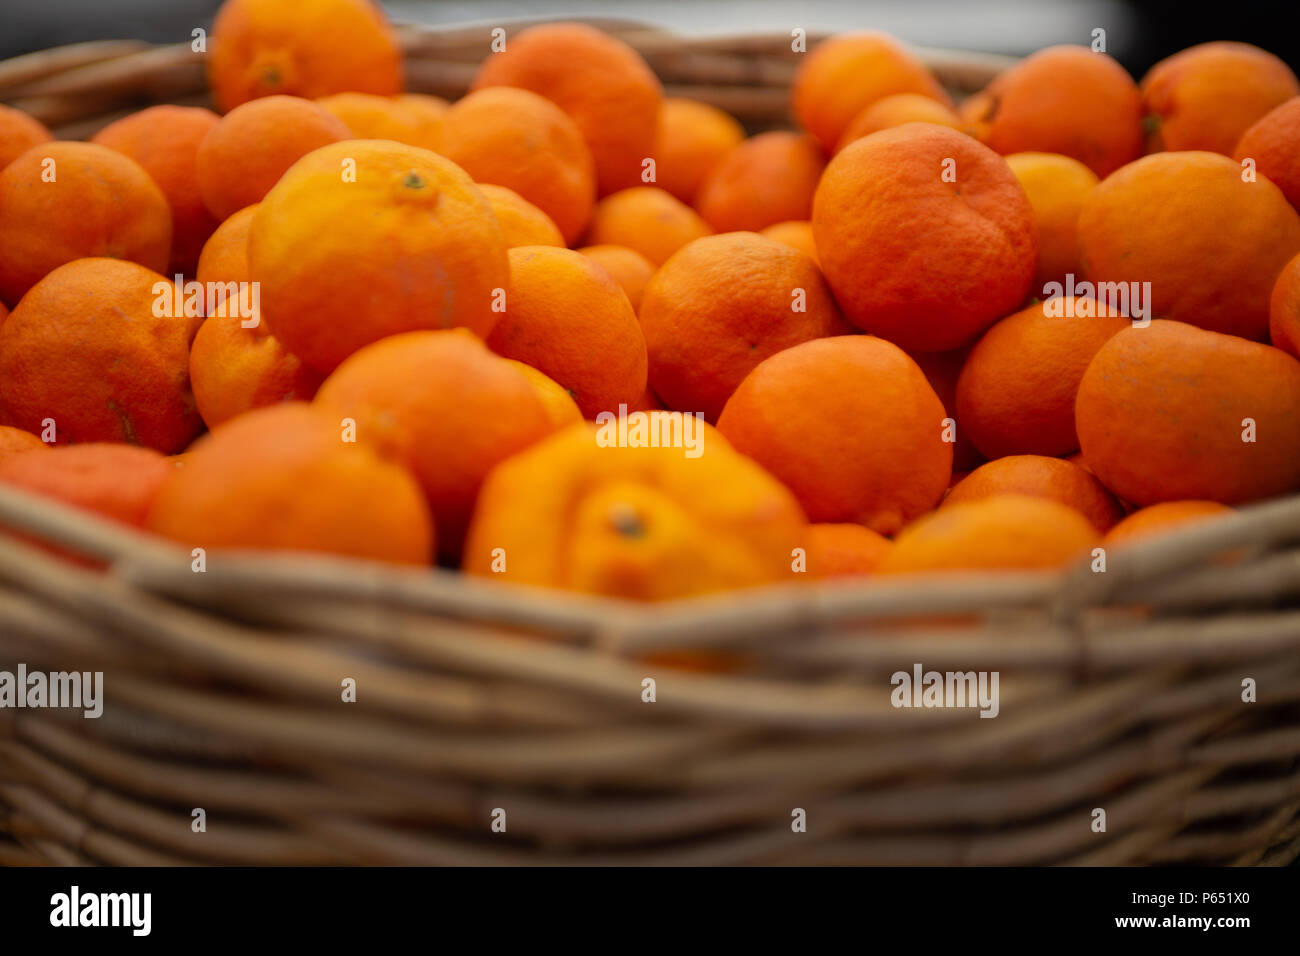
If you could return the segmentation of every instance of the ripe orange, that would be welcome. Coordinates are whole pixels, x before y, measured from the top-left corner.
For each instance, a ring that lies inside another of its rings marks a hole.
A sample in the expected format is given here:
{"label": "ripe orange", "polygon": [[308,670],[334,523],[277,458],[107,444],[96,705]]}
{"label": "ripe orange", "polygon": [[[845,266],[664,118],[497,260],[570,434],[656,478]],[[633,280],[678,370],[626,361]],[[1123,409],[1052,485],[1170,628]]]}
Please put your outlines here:
{"label": "ripe orange", "polygon": [[692,205],[702,184],[722,159],[745,139],[745,132],[740,123],[724,111],[705,103],[690,99],[669,97],[663,101],[652,153],[656,166],[656,184],[683,202]]}
{"label": "ripe orange", "polygon": [[355,139],[388,139],[436,151],[440,145],[441,116],[445,109],[422,107],[407,97],[387,96],[356,92],[342,92],[318,98],[316,102],[344,123]]}
{"label": "ripe orange", "polygon": [[816,142],[809,137],[789,132],[774,131],[760,134],[735,147],[717,164],[698,192],[695,202],[698,212],[714,231],[758,230],[779,222],[809,219],[813,196],[825,165],[825,160]]}
{"label": "ripe orange", "polygon": [[1238,143],[1233,155],[1239,163],[1248,158],[1255,160],[1257,170],[1280,188],[1293,207],[1300,208],[1300,95],[1271,110],[1247,130]]}
{"label": "ripe orange", "polygon": [[524,199],[517,193],[503,186],[479,183],[478,189],[488,201],[494,215],[504,234],[507,248],[531,245],[541,245],[564,247],[566,243],[557,226],[541,209]]}
{"label": "ripe orange", "polygon": [[[276,338],[309,366],[327,373],[363,345],[406,330],[464,327],[486,337],[499,315],[491,307],[509,280],[505,238],[489,204],[464,171],[436,153],[388,141],[356,140],[327,146],[304,157],[269,193],[254,217],[249,236],[249,266],[260,285],[263,316]],[[340,173],[355,162],[355,182],[345,182]]]}
{"label": "ripe orange", "polygon": [[943,504],[945,508],[1007,494],[1014,494],[1053,500],[1070,507],[1082,514],[1103,534],[1124,516],[1122,507],[1093,474],[1072,462],[1059,458],[1034,455],[1009,455],[981,465],[955,485],[948,493]]}
{"label": "ripe orange", "polygon": [[200,440],[188,453],[183,467],[173,469],[156,496],[145,523],[148,528],[189,548],[212,550],[243,548],[322,552],[407,564],[427,564],[433,552],[434,527],[416,482],[404,468],[380,457],[367,441],[344,442],[339,423],[312,406],[294,402],[258,410],[231,420]]}
{"label": "ripe orange", "polygon": [[750,232],[734,232],[697,239],[676,252],[647,284],[639,315],[649,354],[649,382],[655,393],[673,409],[702,413],[713,423],[742,379],[765,358],[804,341],[851,332],[813,260],[794,248]]}
{"label": "ripe orange", "polygon": [[506,359],[510,364],[524,375],[542,402],[553,430],[557,430],[583,420],[582,414],[575,401],[571,392],[537,369],[523,362],[511,359]]}
{"label": "ripe orange", "polygon": [[[204,245],[199,257],[195,278],[206,287],[208,283],[244,283],[252,281],[248,263],[248,237],[252,222],[259,206],[255,203],[233,214],[220,224]],[[222,289],[220,298],[224,298],[229,289]]]}
{"label": "ripe orange", "polygon": [[969,352],[969,347],[943,352],[921,352],[907,353],[920,368],[943,405],[947,416],[955,421],[955,433],[952,437],[954,478],[959,471],[964,473],[975,467],[984,460],[957,417],[956,389],[959,376]]}
{"label": "ripe orange", "polygon": [[1025,152],[1006,156],[1007,163],[1025,191],[1032,209],[1039,238],[1039,260],[1033,286],[1045,296],[1044,286],[1053,282],[1064,282],[1067,274],[1081,276],[1083,271],[1077,229],[1079,216],[1085,201],[1099,183],[1097,176],[1080,162],[1059,154]]}
{"label": "ripe orange", "polygon": [[48,454],[17,454],[0,457],[0,482],[61,501],[132,526],[142,526],[159,489],[175,469],[163,455],[151,449],[119,444],[88,443],[50,448]]}
{"label": "ripe orange", "polygon": [[0,104],[0,170],[4,169],[9,163],[34,146],[52,141],[54,137],[44,125],[23,111]]}
{"label": "ripe orange", "polygon": [[947,104],[926,95],[911,93],[901,93],[884,97],[869,105],[856,115],[845,130],[835,149],[836,153],[855,140],[884,129],[891,128],[910,122],[925,122],[957,129],[961,129],[961,122],[956,112]]}
{"label": "ripe orange", "polygon": [[1129,328],[1114,335],[1096,354],[1081,380],[1076,403],[1076,425],[1087,465],[1107,487],[1122,498],[1138,506],[1184,499],[1203,499],[1232,505],[1291,492],[1300,488],[1300,361],[1276,348],[1170,321],[1156,320],[1147,328]]}
{"label": "ripe orange", "polygon": [[0,425],[0,460],[33,450],[49,448],[37,435],[15,427]]}
{"label": "ripe orange", "polygon": [[945,351],[963,346],[993,321],[1023,305],[1036,269],[1038,247],[1032,210],[1024,192],[1004,160],[974,140],[954,130],[928,124],[908,124],[855,141],[831,160],[815,195],[812,222],[823,271],[847,318],[861,329],[883,337],[911,351]]}
{"label": "ripe orange", "polygon": [[137,162],[102,145],[77,142],[50,142],[30,149],[0,172],[0,297],[12,308],[29,289],[56,268],[73,260],[100,256],[131,261],[161,273],[168,268],[172,236],[171,215],[165,195]]}
{"label": "ripe orange", "polygon": [[755,459],[794,492],[812,522],[857,522],[883,534],[893,534],[911,520],[937,505],[951,474],[952,446],[942,440],[943,407],[918,366],[893,344],[871,336],[840,336],[808,341],[770,356],[749,373],[730,398],[719,417],[718,430],[738,451]]}
{"label": "ripe orange", "polygon": [[1130,542],[1167,531],[1173,528],[1212,519],[1234,513],[1232,508],[1214,501],[1181,500],[1159,503],[1133,512],[1111,528],[1102,541],[1104,546]]}
{"label": "ripe orange", "polygon": [[695,211],[661,189],[647,186],[627,189],[601,199],[596,207],[584,241],[590,245],[620,245],[636,251],[657,267],[686,243],[711,233],[711,229]]}
{"label": "ripe orange", "polygon": [[803,252],[811,258],[815,263],[819,263],[811,222],[807,220],[799,220],[775,223],[759,231],[761,235],[786,244]]}
{"label": "ripe orange", "polygon": [[1279,274],[1270,297],[1269,330],[1272,345],[1300,358],[1300,253],[1283,268]]}
{"label": "ripe orange", "polygon": [[807,529],[807,572],[810,578],[818,579],[865,576],[874,573],[892,547],[892,541],[875,532],[858,524],[823,524],[810,524]]}
{"label": "ripe orange", "polygon": [[571,250],[532,246],[509,250],[510,280],[505,310],[486,342],[497,354],[527,363],[550,377],[571,393],[585,417],[594,419],[602,410],[617,413],[619,405],[633,403],[646,387],[647,371],[646,341],[627,295],[608,272],[591,259]]}
{"label": "ripe orange", "polygon": [[626,293],[635,311],[639,311],[645,287],[655,271],[655,267],[642,254],[624,246],[609,244],[582,247],[578,251],[605,268]]}

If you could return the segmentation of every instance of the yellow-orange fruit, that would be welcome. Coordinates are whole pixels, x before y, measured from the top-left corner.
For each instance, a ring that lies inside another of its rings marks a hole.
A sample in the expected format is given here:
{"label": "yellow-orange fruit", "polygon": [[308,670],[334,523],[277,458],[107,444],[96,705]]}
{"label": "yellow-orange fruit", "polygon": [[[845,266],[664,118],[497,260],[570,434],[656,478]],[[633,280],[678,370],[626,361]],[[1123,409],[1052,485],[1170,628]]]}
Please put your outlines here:
{"label": "yellow-orange fruit", "polygon": [[14,159],[34,146],[52,141],[54,137],[44,125],[23,111],[0,104],[0,171]]}
{"label": "yellow-orange fruit", "polygon": [[603,244],[584,247],[576,250],[590,258],[605,269],[623,289],[632,305],[634,310],[639,310],[645,288],[655,271],[655,267],[644,255],[629,248],[613,244]]}
{"label": "yellow-orange fruit", "polygon": [[1083,272],[1078,236],[1078,220],[1085,201],[1099,183],[1098,176],[1080,162],[1059,154],[1025,152],[1006,156],[1007,163],[1025,191],[1032,210],[1039,238],[1039,259],[1033,287],[1041,292],[1049,282],[1065,282],[1067,275],[1081,276]]}
{"label": "yellow-orange fruit", "polygon": [[1300,208],[1300,95],[1271,110],[1244,133],[1234,152],[1234,157],[1239,164],[1248,159],[1253,160],[1258,171],[1279,187],[1293,207]]}
{"label": "yellow-orange fruit", "polygon": [[887,128],[891,128],[911,122],[925,122],[957,129],[961,129],[961,122],[956,112],[948,105],[929,96],[912,93],[902,93],[884,97],[869,105],[856,115],[844,132],[835,148],[836,153],[855,140]]}
{"label": "yellow-orange fruit", "polygon": [[874,573],[892,546],[892,542],[883,536],[858,524],[841,524],[823,523],[808,525],[806,545],[807,574],[810,578],[818,579],[865,576]]}
{"label": "yellow-orange fruit", "polygon": [[809,219],[813,196],[825,165],[825,160],[816,142],[809,137],[789,132],[773,131],[754,136],[725,155],[702,185],[695,199],[696,210],[715,232],[746,230],[756,231],[778,222]]}
{"label": "yellow-orange fruit", "polygon": [[506,359],[510,364],[525,376],[542,402],[553,429],[558,430],[569,425],[583,420],[582,414],[570,392],[554,380],[537,369],[523,362],[511,359]]}
{"label": "yellow-orange fruit", "polygon": [[437,151],[440,146],[441,116],[446,107],[444,100],[442,108],[419,105],[418,97],[386,96],[355,92],[342,92],[319,98],[317,102],[344,123],[355,139],[387,139]]}
{"label": "yellow-orange fruit", "polygon": [[638,252],[657,267],[686,243],[711,233],[711,229],[697,213],[662,189],[647,186],[626,189],[603,198],[596,206],[585,240],[588,245],[620,245]]}
{"label": "yellow-orange fruit", "polygon": [[1162,533],[1172,529],[1228,515],[1234,513],[1232,508],[1214,501],[1183,500],[1159,503],[1133,512],[1111,528],[1102,541],[1105,546],[1128,543]]}
{"label": "yellow-orange fruit", "polygon": [[1120,505],[1092,473],[1065,459],[1035,455],[1009,455],[981,465],[951,488],[944,500],[943,508],[1005,494],[1018,494],[1053,500],[1075,509],[1091,522],[1103,534],[1124,516]]}
{"label": "yellow-orange fruit", "polygon": [[819,263],[811,221],[800,220],[775,223],[760,230],[760,234],[793,247],[803,252],[811,258],[815,263]]}
{"label": "yellow-orange fruit", "polygon": [[478,188],[490,204],[493,213],[503,232],[508,248],[531,245],[542,245],[564,247],[566,243],[557,226],[541,209],[524,199],[517,193],[507,187],[479,183]]}
{"label": "yellow-orange fruit", "polygon": [[720,161],[746,138],[740,123],[727,113],[711,105],[691,99],[669,97],[663,101],[652,154],[655,160],[656,184],[686,204],[692,204],[700,187]]}

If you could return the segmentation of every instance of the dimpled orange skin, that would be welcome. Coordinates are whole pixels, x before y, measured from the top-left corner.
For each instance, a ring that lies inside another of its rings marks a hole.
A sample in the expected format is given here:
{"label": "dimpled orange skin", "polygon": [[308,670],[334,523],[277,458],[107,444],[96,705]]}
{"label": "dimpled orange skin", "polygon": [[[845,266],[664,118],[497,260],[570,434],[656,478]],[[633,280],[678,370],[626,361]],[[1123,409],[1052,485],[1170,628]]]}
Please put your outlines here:
{"label": "dimpled orange skin", "polygon": [[806,543],[808,577],[815,579],[868,576],[875,571],[892,546],[892,541],[861,525],[824,523],[808,525]]}
{"label": "dimpled orange skin", "polygon": [[773,131],[756,135],[735,148],[720,161],[701,187],[696,198],[696,209],[715,232],[746,230],[755,231],[778,222],[809,219],[813,196],[825,165],[825,160],[816,142],[811,137],[789,132]]}
{"label": "dimpled orange skin", "polygon": [[717,428],[738,451],[756,460],[794,492],[812,522],[857,522],[882,534],[891,535],[919,515],[935,507],[947,486],[951,472],[952,446],[941,439],[944,408],[918,366],[897,347],[873,336],[841,336],[802,343],[769,357],[746,376],[724,407]]}
{"label": "dimpled orange skin", "polygon": [[529,245],[543,245],[564,247],[566,243],[557,226],[543,211],[512,190],[502,186],[479,183],[478,188],[490,204],[494,215],[502,229],[508,248]]}
{"label": "dimpled orange skin", "polygon": [[956,385],[956,417],[962,429],[986,458],[997,458],[1008,455],[1062,456],[1079,449],[1074,413],[1076,393],[1087,366],[1099,349],[1114,335],[1131,325],[1131,321],[1103,304],[1079,297],[1053,300],[1059,316],[1048,315],[1045,303],[1036,303],[997,322],[976,342],[966,359]]}
{"label": "dimpled orange skin", "polygon": [[996,77],[981,95],[964,103],[960,115],[975,136],[1002,155],[1030,151],[1062,154],[1080,161],[1101,178],[1142,155],[1142,105],[1138,87],[1126,70],[1111,57],[1082,46],[1057,46],[1038,51]]}
{"label": "dimpled orange skin", "polygon": [[486,56],[471,86],[475,90],[499,85],[527,89],[556,103],[577,125],[593,157],[600,196],[640,184],[643,160],[652,156],[662,97],[660,82],[639,54],[624,42],[582,23],[555,23],[531,27],[507,38],[506,50]]}
{"label": "dimpled orange skin", "polygon": [[1243,183],[1241,166],[1227,157],[1207,152],[1158,153],[1138,160],[1102,182],[1086,200],[1079,219],[1078,234],[1087,278],[1094,282],[1149,282],[1151,315],[1260,341],[1267,335],[1270,298],[1274,282],[1287,261],[1300,251],[1300,218],[1276,186],[1263,177]]}
{"label": "dimpled orange skin", "polygon": [[339,421],[346,417],[355,420],[358,440],[371,442],[388,457],[406,464],[417,477],[434,516],[443,557],[457,557],[479,486],[493,466],[552,432],[552,420],[532,384],[517,368],[490,352],[481,340],[464,329],[441,331],[420,331],[391,336],[367,346],[343,363],[320,387],[314,403]]}
{"label": "dimpled orange skin", "polygon": [[171,280],[134,263],[102,258],[78,260],[60,267],[35,286],[0,327],[0,422],[41,434],[47,418],[55,421],[58,443],[118,441],[144,445],[166,454],[182,450],[201,428],[188,381],[188,353],[199,319],[155,315],[156,284],[165,283],[168,301],[174,288]]}
{"label": "dimpled orange skin", "polygon": [[644,334],[626,294],[608,272],[589,258],[571,250],[536,246],[510,249],[510,281],[505,312],[486,342],[495,353],[530,364],[570,391],[585,418],[592,419],[603,410],[617,413],[620,404],[631,404],[644,392],[647,380],[647,354]]}
{"label": "dimpled orange skin", "polygon": [[186,454],[183,467],[175,468],[159,490],[146,521],[147,528],[188,548],[201,547],[210,551],[238,548],[323,552],[404,564],[427,564],[434,549],[434,527],[417,483],[405,468],[380,456],[365,439],[345,443],[338,422],[310,405],[294,402],[257,410],[227,422],[200,440]]}
{"label": "dimpled orange skin", "polygon": [[14,159],[34,146],[51,141],[55,138],[46,127],[34,118],[19,110],[0,104],[0,171]]}
{"label": "dimpled orange skin", "polygon": [[[248,262],[248,237],[253,218],[258,208],[258,203],[234,213],[220,224],[205,244],[199,257],[195,278],[206,287],[207,283],[245,283],[251,281]],[[223,299],[228,290],[222,289],[220,293]]]}
{"label": "dimpled orange skin", "polygon": [[[30,149],[0,172],[0,297],[12,308],[27,290],[56,268],[77,258],[108,257],[131,261],[163,273],[169,264],[172,231],[170,210],[164,194],[137,162],[101,145],[77,142],[53,142]],[[53,170],[54,181],[42,181],[45,170]]]}
{"label": "dimpled orange skin", "polygon": [[441,113],[432,117],[428,110],[415,107],[405,98],[353,92],[342,92],[319,98],[315,101],[342,121],[354,138],[371,139],[388,139],[436,151],[440,144]]}
{"label": "dimpled orange skin", "polygon": [[1085,557],[1101,540],[1096,528],[1079,512],[1056,501],[1016,494],[1005,494],[941,508],[904,529],[877,569],[878,574],[893,574],[950,571],[1055,569]]}
{"label": "dimpled orange skin", "polygon": [[[804,515],[790,493],[755,463],[734,452],[705,425],[698,457],[690,458],[679,447],[601,447],[594,425],[574,425],[495,468],[483,488],[466,545],[463,567],[467,572],[509,582],[648,601],[668,599],[788,580],[794,548],[806,539]],[[505,549],[505,572],[493,573],[494,549]]]}
{"label": "dimpled orange skin", "polygon": [[626,189],[601,199],[597,204],[584,242],[589,245],[619,245],[633,249],[657,267],[676,251],[690,241],[711,234],[712,230],[696,212],[663,190],[656,187],[643,186]]}
{"label": "dimpled orange skin", "polygon": [[244,207],[258,203],[296,161],[316,148],[352,138],[352,134],[342,121],[317,103],[296,97],[274,96],[247,103],[228,114],[207,134],[200,146],[197,157],[198,187],[204,203],[218,219],[223,220]]}
{"label": "dimpled orange skin", "polygon": [[1255,159],[1257,170],[1280,188],[1293,207],[1300,208],[1300,95],[1272,110],[1247,130],[1238,143],[1233,156],[1240,163],[1247,158]]}
{"label": "dimpled orange skin", "polygon": [[836,153],[855,140],[880,130],[894,127],[910,122],[925,122],[960,129],[962,125],[957,113],[948,105],[928,96],[912,93],[901,93],[885,97],[869,105],[856,115],[844,132],[835,148]]}
{"label": "dimpled orange skin", "polygon": [[1025,191],[1033,211],[1039,239],[1039,260],[1033,287],[1041,292],[1047,283],[1064,282],[1067,274],[1082,276],[1082,265],[1077,232],[1078,219],[1085,201],[1100,181],[1093,172],[1076,160],[1057,154],[1026,152],[1006,156],[1007,163]]}
{"label": "dimpled orange skin", "polygon": [[225,0],[214,20],[207,66],[208,82],[221,113],[253,99],[280,93],[315,98],[346,91],[385,95],[400,94],[403,86],[402,55],[394,33],[379,5],[365,0],[314,0],[310,3],[286,4],[281,0]]}
{"label": "dimpled orange skin", "polygon": [[[856,140],[830,161],[815,195],[812,222],[822,269],[847,318],[862,330],[888,339],[910,351],[947,351],[964,345],[995,320],[1020,307],[1029,293],[1037,264],[1038,244],[1030,201],[1003,159],[963,133],[929,124],[907,124]],[[943,181],[944,170],[951,168],[954,160],[956,182]]]}
{"label": "dimpled orange skin", "polygon": [[1217,502],[1209,501],[1183,500],[1160,503],[1134,511],[1110,529],[1103,539],[1103,545],[1108,546],[1130,542],[1169,531],[1175,528],[1233,514],[1233,509]]}
{"label": "dimpled orange skin", "polygon": [[553,429],[557,430],[583,420],[583,416],[570,392],[539,370],[523,362],[507,358],[508,363],[522,373],[528,380],[541,400]]}
{"label": "dimpled orange skin", "polygon": [[577,250],[605,268],[626,293],[634,310],[639,311],[645,287],[655,272],[655,267],[640,253],[627,247],[611,244],[584,246]]}
{"label": "dimpled orange skin", "polygon": [[151,449],[113,443],[87,443],[49,448],[49,454],[36,455],[24,454],[0,458],[0,482],[55,499],[132,526],[142,526],[159,489],[175,469],[166,457]]}
{"label": "dimpled orange skin", "polygon": [[139,163],[161,189],[171,209],[173,229],[170,271],[192,276],[202,246],[218,225],[218,221],[205,206],[198,192],[197,157],[200,142],[219,120],[214,112],[201,108],[160,105],[130,115],[109,125],[96,134],[91,141],[118,151]]}
{"label": "dimpled orange skin", "polygon": [[793,86],[793,107],[800,124],[817,139],[828,153],[833,152],[848,126],[861,111],[884,97],[901,93],[917,93],[950,105],[948,95],[921,61],[891,36],[877,32],[860,32],[833,36],[821,42],[802,58]]}
{"label": "dimpled orange skin", "polygon": [[791,246],[803,252],[811,258],[815,263],[819,263],[811,222],[806,220],[799,220],[775,223],[760,230],[759,234]]}
{"label": "dimpled orange skin", "polygon": [[[260,284],[263,316],[273,334],[306,364],[326,374],[362,346],[402,331],[464,327],[486,338],[499,316],[491,308],[496,291],[508,285],[506,240],[487,200],[460,168],[433,152],[387,141],[357,140],[325,147],[301,159],[266,197],[253,220],[249,236],[249,271]],[[339,174],[344,160],[356,162],[356,182],[344,182]]]}
{"label": "dimpled orange skin", "polygon": [[1065,459],[1035,455],[1009,455],[981,465],[955,485],[945,497],[942,507],[946,508],[965,502],[980,500],[1003,494],[1019,494],[1053,500],[1078,510],[1103,534],[1123,517],[1124,512],[1120,504],[1090,472]]}
{"label": "dimpled orange skin", "polygon": [[[0,425],[0,460],[34,450],[45,449],[49,448],[37,435],[18,428]],[[4,310],[0,306],[0,321],[4,316]]]}
{"label": "dimpled orange skin", "polygon": [[1153,65],[1141,82],[1141,94],[1148,132],[1147,145],[1148,152],[1202,150],[1231,155],[1234,148],[1248,128],[1275,107],[1300,94],[1300,84],[1291,69],[1277,57],[1257,47],[1239,42],[1210,42],[1187,48]]}
{"label": "dimpled orange skin", "polygon": [[1283,268],[1279,274],[1270,298],[1270,314],[1269,331],[1272,344],[1294,356],[1300,357],[1300,253]]}
{"label": "dimpled orange skin", "polygon": [[[811,259],[794,248],[751,232],[733,232],[698,239],[679,250],[662,266],[647,285],[639,314],[649,354],[649,382],[657,396],[673,409],[703,413],[709,422],[715,422],[735,388],[764,359],[786,348],[815,338],[848,334],[853,330],[843,319],[819,270]],[[804,293],[796,302],[796,290]]]}
{"label": "dimpled orange skin", "polygon": [[[1279,349],[1165,320],[1155,320],[1148,328],[1130,328],[1115,335],[1097,352],[1084,375],[1076,402],[1076,425],[1087,465],[1111,491],[1138,507],[1186,498],[1236,504],[1293,492],[1300,486],[1300,362]],[[1243,441],[1247,417],[1254,422],[1256,441]]]}
{"label": "dimpled orange skin", "polygon": [[724,111],[705,103],[690,99],[669,97],[663,101],[654,145],[651,154],[655,160],[656,184],[683,202],[691,205],[704,181],[721,160],[745,139],[744,129],[738,121]]}

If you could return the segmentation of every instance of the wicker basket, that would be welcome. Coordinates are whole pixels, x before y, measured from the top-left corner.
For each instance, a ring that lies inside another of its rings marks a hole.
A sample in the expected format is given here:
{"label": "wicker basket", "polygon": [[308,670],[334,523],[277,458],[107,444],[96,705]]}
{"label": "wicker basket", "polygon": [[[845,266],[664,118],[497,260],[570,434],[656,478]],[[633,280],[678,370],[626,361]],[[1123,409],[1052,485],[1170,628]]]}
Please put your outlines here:
{"label": "wicker basket", "polygon": [[[1300,498],[1275,501],[1111,555],[1105,573],[966,575],[779,588],[650,607],[521,589],[441,571],[416,571],[323,557],[214,554],[199,575],[186,551],[16,491],[1,488],[0,669],[104,671],[106,707],[97,721],[68,711],[0,709],[0,863],[215,864],[621,863],[626,864],[1287,864],[1300,853]],[[0,96],[74,137],[151,102],[204,102],[203,66],[189,48],[101,42],[0,63]],[[783,125],[794,59],[787,36],[692,41],[626,23],[601,24],[641,49],[672,92],[718,103],[755,128]],[[489,36],[485,27],[404,30],[412,88],[453,97],[463,92]],[[1000,673],[1000,716],[984,721],[971,709],[895,709],[889,675],[925,669]],[[700,674],[649,666],[645,656],[668,648],[742,651],[750,665],[740,674]],[[980,88],[1005,60],[924,50],[942,80],[957,93]],[[357,702],[341,702],[343,679],[356,680]],[[1244,679],[1256,681],[1258,702],[1243,702]],[[644,678],[657,680],[655,702],[642,700]],[[192,827],[196,807],[207,816],[203,833]],[[1094,829],[1095,809],[1106,810],[1105,831]],[[49,545],[86,556],[72,564]]]}

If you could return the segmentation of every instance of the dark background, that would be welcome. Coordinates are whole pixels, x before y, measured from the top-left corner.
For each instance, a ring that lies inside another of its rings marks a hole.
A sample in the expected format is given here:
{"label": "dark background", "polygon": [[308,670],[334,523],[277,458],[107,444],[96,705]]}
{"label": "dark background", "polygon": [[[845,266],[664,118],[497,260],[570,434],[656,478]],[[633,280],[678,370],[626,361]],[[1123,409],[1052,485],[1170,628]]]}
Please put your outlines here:
{"label": "dark background", "polygon": [[[914,44],[1020,55],[1053,43],[1088,43],[1094,26],[1107,30],[1107,50],[1138,77],[1159,58],[1195,43],[1213,39],[1243,40],[1269,49],[1300,70],[1300,0],[983,0],[603,0],[386,0],[383,4],[393,19],[428,23],[505,22],[519,17],[617,16],[646,21],[696,35],[788,30],[797,25],[813,32],[871,28],[887,30]],[[187,41],[194,26],[208,26],[220,0],[0,0],[0,59],[77,41],[130,38],[163,43]]]}

